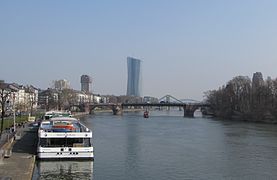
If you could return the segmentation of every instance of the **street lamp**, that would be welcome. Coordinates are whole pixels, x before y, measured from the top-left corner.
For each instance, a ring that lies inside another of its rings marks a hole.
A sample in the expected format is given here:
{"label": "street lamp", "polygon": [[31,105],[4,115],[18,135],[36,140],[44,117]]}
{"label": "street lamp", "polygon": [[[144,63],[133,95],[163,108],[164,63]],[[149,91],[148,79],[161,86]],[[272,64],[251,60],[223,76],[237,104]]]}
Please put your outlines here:
{"label": "street lamp", "polygon": [[15,118],[16,120],[15,115],[15,93],[11,94],[13,95],[13,120],[14,126],[13,124],[14,130],[15,133],[16,131],[16,129]]}

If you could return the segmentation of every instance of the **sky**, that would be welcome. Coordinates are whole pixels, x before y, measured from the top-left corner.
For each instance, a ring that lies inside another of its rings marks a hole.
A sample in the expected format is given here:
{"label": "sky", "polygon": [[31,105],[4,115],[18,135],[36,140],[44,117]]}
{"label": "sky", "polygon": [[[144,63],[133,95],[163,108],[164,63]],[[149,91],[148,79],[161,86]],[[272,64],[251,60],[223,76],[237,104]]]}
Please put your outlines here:
{"label": "sky", "polygon": [[202,100],[205,91],[216,89],[225,84],[234,77],[240,75],[252,77],[254,72],[262,72],[264,77],[277,78],[277,0],[271,0],[180,0],[135,0],[96,0],[92,1],[86,0],[79,1],[73,0],[49,0],[45,1],[29,0],[1,0],[0,5],[0,79],[25,85],[29,84],[42,89],[50,88],[53,80],[65,79],[69,81],[72,88],[80,90],[80,76],[84,74],[90,75],[93,79],[93,93],[108,95],[125,95],[127,88],[127,56],[135,57],[142,60],[143,95],[148,96],[161,97],[168,94],[180,99],[189,99]]}

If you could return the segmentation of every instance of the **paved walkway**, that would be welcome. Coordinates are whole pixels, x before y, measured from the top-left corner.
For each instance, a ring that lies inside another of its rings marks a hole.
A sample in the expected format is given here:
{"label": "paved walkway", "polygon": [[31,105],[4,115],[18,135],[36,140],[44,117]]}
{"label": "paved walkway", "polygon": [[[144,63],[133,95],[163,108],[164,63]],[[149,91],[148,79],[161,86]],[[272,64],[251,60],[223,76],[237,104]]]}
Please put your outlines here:
{"label": "paved walkway", "polygon": [[27,125],[26,124],[24,128],[22,127],[17,129],[17,134],[21,135],[21,138],[19,140],[15,140],[12,145],[12,155],[8,158],[4,158],[0,164],[0,180],[31,180],[35,161],[35,155],[37,143],[37,132]]}
{"label": "paved walkway", "polygon": [[9,140],[13,135],[13,133],[9,130],[4,130],[0,139],[0,148],[8,142],[8,138]]}

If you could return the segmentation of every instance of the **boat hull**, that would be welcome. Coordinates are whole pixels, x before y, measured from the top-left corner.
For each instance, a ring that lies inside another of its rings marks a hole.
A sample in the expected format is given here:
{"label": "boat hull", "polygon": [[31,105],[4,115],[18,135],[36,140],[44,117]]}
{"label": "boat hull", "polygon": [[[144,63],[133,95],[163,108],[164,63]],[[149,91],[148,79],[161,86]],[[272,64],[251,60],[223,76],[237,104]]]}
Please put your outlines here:
{"label": "boat hull", "polygon": [[65,159],[89,159],[93,160],[94,158],[94,156],[93,147],[83,148],[82,149],[76,148],[69,148],[65,147],[53,148],[44,148],[40,147],[38,148],[37,157],[39,159],[60,159],[58,160]]}

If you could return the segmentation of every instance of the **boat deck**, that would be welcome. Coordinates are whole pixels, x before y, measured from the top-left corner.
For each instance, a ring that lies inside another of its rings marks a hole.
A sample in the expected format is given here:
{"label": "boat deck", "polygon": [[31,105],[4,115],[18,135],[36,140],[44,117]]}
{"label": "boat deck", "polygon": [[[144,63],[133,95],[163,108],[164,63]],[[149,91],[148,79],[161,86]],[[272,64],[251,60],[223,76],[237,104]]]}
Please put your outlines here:
{"label": "boat deck", "polygon": [[77,119],[69,117],[57,117],[55,118],[51,118],[50,120],[46,120],[42,121],[40,127],[40,131],[47,132],[90,132],[90,130],[80,123]]}

